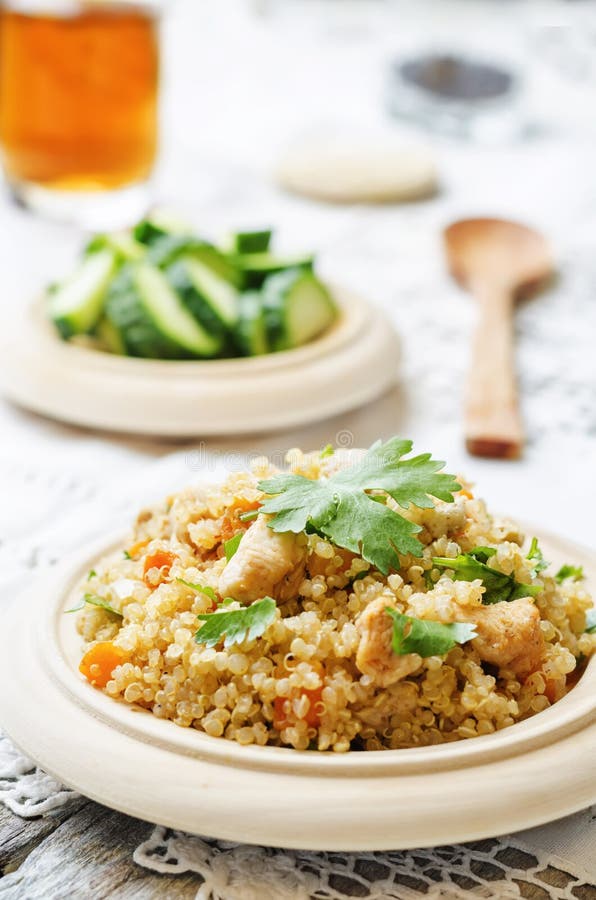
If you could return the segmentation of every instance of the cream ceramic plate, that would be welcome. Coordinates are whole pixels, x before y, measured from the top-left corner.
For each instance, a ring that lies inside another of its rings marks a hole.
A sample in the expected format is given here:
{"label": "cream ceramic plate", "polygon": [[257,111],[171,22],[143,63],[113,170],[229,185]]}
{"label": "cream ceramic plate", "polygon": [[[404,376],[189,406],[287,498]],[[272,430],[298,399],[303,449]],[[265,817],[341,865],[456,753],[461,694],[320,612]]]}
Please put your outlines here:
{"label": "cream ceramic plate", "polygon": [[[540,824],[596,802],[596,658],[591,662],[577,686],[555,706],[529,720],[492,735],[443,746],[371,753],[323,754],[276,748],[246,747],[176,725],[117,702],[91,687],[76,671],[82,645],[72,617],[62,612],[73,604],[72,588],[97,557],[113,547],[103,542],[53,574],[19,600],[0,631],[0,722],[16,743],[43,768],[69,786],[110,807],[169,827],[242,842],[317,850],[361,850],[410,848],[477,839]],[[531,529],[529,533],[538,534],[546,556],[556,565],[568,560],[583,564],[592,587],[596,584],[596,559],[584,550]]]}
{"label": "cream ceramic plate", "polygon": [[347,291],[333,290],[342,312],[338,321],[324,336],[298,349],[254,358],[210,361],[157,361],[118,357],[60,341],[46,318],[40,301],[32,307],[9,342],[0,347],[3,362],[0,387],[6,397],[31,410],[74,424],[124,432],[171,436],[198,436],[248,433],[293,427],[335,415],[370,401],[396,380],[400,353],[397,335],[385,314]]}

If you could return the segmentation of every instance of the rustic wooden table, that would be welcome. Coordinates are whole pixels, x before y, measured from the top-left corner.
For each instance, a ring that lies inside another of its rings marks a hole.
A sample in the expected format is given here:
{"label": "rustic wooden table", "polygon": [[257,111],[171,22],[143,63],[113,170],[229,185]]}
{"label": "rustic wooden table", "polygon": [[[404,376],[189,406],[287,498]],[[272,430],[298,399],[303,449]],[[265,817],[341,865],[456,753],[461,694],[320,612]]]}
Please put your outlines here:
{"label": "rustic wooden table", "polygon": [[21,818],[0,806],[0,876],[17,873],[8,884],[0,878],[0,897],[4,900],[87,900],[92,897],[96,900],[126,900],[167,898],[171,900],[190,900],[195,897],[202,881],[196,874],[168,875],[155,874],[134,864],[132,856],[137,846],[148,837],[153,827],[145,822],[122,815],[82,798],[80,802],[56,809],[52,814],[33,820]]}

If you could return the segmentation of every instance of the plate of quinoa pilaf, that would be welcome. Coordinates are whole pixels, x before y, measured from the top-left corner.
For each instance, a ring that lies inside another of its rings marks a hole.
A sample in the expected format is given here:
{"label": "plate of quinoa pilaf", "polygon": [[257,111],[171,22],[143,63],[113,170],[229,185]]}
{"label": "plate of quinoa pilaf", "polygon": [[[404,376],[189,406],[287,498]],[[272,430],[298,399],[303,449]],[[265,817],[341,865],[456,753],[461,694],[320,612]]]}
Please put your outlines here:
{"label": "plate of quinoa pilaf", "polygon": [[[243,841],[320,849],[397,848],[479,837],[539,823],[594,802],[594,700],[596,621],[588,584],[596,569],[588,552],[533,532],[526,537],[511,521],[491,515],[465,479],[451,475],[429,454],[413,455],[411,442],[395,438],[363,451],[290,452],[283,473],[264,460],[220,483],[193,486],[138,514],[131,535],[87,554],[60,577],[50,609],[19,626],[31,654],[8,649],[3,663],[26,673],[17,694],[3,690],[4,726],[34,759],[65,782],[113,807],[171,826]],[[43,723],[27,726],[19,712],[19,690],[41,701]]]}

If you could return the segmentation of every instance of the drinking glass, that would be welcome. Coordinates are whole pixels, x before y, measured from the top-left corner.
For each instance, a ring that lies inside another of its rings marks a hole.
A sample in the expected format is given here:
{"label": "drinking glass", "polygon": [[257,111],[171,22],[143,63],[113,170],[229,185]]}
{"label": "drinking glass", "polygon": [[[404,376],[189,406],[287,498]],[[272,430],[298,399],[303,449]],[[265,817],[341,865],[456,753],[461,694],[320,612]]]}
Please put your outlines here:
{"label": "drinking glass", "polygon": [[148,202],[149,182],[156,156],[158,131],[158,0],[0,0],[0,148],[5,176],[12,195],[23,204],[49,216],[91,227],[115,227],[127,223],[143,212]]}

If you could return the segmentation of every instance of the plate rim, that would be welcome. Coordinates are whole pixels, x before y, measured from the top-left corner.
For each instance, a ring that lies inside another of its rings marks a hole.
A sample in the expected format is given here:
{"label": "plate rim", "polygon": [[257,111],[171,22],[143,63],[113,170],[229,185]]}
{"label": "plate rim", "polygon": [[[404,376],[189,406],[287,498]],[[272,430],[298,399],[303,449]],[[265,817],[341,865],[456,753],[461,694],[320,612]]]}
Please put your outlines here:
{"label": "plate rim", "polygon": [[[353,760],[355,752],[340,755],[304,754],[285,748],[247,748],[188,729],[178,729],[179,733],[196,741],[196,753],[179,753],[172,740],[162,744],[146,744],[135,735],[138,719],[133,710],[77,680],[87,694],[136,719],[134,727],[115,729],[95,703],[86,703],[77,690],[73,692],[51,659],[48,631],[66,620],[62,612],[74,580],[83,569],[115,543],[104,536],[82,549],[50,574],[52,597],[48,603],[48,578],[34,600],[14,605],[0,642],[0,701],[5,729],[22,749],[52,775],[81,793],[120,811],[170,827],[249,843],[317,850],[403,849],[481,838],[533,826],[583,808],[596,798],[596,761],[587,753],[596,739],[594,709],[586,711],[576,729],[551,732],[555,740],[501,756],[482,752],[495,736],[514,747],[519,728],[559,711],[582,684],[591,692],[596,681],[596,656],[591,661],[576,688],[550,709],[496,734],[436,747],[380,752]],[[91,739],[108,748],[124,768],[110,767],[113,785],[83,759]],[[42,703],[43,738],[38,725],[20,715],[18,695],[24,684],[27,701],[31,691]],[[551,539],[588,563],[596,579],[596,558],[591,551],[533,528],[548,551]],[[488,815],[461,793],[462,787],[479,779],[492,798]],[[541,802],[530,776],[535,768],[550,775],[550,797]],[[196,805],[180,794],[180,780],[202,786]],[[560,764],[564,747],[577,764],[560,767],[555,791],[552,787],[552,765]],[[513,782],[526,800],[513,808],[506,802]],[[423,765],[391,766],[393,760],[416,753]],[[17,687],[17,698],[10,696],[6,681],[12,666],[24,678],[11,680]],[[409,808],[396,821],[393,796],[409,800]],[[151,772],[166,779],[156,798],[150,793]],[[468,816],[446,814],[444,805],[458,800]],[[363,832],[355,835],[345,826],[351,812],[352,823],[356,813]],[[279,815],[274,803],[283,788],[287,816]],[[252,766],[246,750],[258,750],[265,764]],[[143,716],[173,732],[179,727],[142,712]],[[431,764],[442,756],[452,756],[453,765],[439,768]],[[7,639],[13,628],[25,643],[26,653],[16,651],[21,641]],[[254,803],[269,811],[269,817],[254,815]],[[63,727],[70,721],[72,738],[65,744]],[[313,803],[317,803],[317,819],[305,815]],[[436,791],[441,803],[428,802],[431,791]],[[60,724],[53,720],[51,710],[61,710]],[[33,670],[25,675],[27,659]],[[377,815],[370,817],[374,799]],[[72,617],[66,627],[75,629]],[[281,766],[268,764],[280,758]],[[431,822],[422,828],[425,815]],[[139,767],[139,752],[145,764]],[[223,811],[218,801],[225,798]]]}

